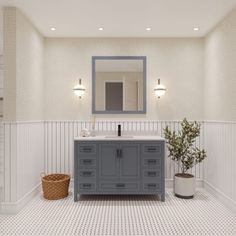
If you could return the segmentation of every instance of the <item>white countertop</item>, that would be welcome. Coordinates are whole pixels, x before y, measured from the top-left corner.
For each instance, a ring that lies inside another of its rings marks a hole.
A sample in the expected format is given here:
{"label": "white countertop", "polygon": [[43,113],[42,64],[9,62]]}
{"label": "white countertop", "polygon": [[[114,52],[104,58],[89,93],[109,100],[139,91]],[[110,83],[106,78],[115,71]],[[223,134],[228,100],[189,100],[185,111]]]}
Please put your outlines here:
{"label": "white countertop", "polygon": [[142,135],[144,136],[139,136],[133,135],[135,136],[129,135],[120,136],[110,135],[99,135],[101,136],[90,137],[92,136],[86,137],[81,137],[83,136],[75,137],[74,136],[74,140],[77,141],[121,141],[119,140],[126,141],[135,141],[139,140],[148,141],[155,141],[162,140],[164,141],[165,139],[159,136],[151,135],[153,136]]}

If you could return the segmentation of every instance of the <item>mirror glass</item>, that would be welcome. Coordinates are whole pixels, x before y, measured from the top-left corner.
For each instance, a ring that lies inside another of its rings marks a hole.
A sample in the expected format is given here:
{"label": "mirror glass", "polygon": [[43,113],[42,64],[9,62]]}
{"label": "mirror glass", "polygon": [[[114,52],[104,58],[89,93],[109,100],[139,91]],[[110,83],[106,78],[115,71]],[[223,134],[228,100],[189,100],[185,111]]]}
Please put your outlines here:
{"label": "mirror glass", "polygon": [[141,56],[137,57],[133,56],[134,57],[127,56],[123,57],[119,56],[115,57],[94,56],[92,59],[93,94],[92,105],[93,113],[107,114],[130,113],[146,113],[146,57]]}

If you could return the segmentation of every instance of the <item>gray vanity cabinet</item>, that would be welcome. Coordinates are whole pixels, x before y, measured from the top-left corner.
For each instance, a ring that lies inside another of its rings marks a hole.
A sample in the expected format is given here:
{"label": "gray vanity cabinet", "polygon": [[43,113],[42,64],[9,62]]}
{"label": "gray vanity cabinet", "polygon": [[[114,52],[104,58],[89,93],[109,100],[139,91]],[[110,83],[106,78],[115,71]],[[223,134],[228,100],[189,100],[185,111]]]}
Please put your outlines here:
{"label": "gray vanity cabinet", "polygon": [[88,140],[76,140],[74,143],[74,201],[78,200],[77,194],[156,194],[160,195],[163,202],[165,199],[164,166],[164,150],[165,144],[164,140],[156,141],[129,141],[119,140],[110,141],[98,140],[94,141]]}

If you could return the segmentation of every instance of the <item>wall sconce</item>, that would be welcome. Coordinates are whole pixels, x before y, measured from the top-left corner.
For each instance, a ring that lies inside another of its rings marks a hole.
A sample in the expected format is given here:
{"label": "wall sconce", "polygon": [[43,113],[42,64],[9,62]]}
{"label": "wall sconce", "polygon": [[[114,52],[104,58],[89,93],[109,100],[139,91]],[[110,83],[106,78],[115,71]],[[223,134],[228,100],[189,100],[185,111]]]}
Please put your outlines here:
{"label": "wall sconce", "polygon": [[159,98],[165,94],[166,93],[166,89],[164,85],[160,84],[160,79],[158,79],[158,84],[156,88],[154,90],[157,97]]}
{"label": "wall sconce", "polygon": [[83,85],[81,84],[82,80],[83,79],[79,79],[79,84],[75,85],[73,89],[75,95],[79,97],[80,98],[84,95],[85,91],[85,89]]}

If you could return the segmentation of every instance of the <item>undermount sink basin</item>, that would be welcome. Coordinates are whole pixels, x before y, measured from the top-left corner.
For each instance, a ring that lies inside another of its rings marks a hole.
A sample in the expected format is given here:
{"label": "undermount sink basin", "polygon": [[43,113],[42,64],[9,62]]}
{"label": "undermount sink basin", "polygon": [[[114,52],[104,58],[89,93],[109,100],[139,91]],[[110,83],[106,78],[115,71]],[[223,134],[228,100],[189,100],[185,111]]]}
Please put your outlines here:
{"label": "undermount sink basin", "polygon": [[118,139],[121,138],[129,138],[127,139],[131,138],[135,138],[132,136],[125,136],[127,135],[121,136],[112,135],[108,136],[105,136],[105,138],[115,138],[113,139],[118,138]]}

